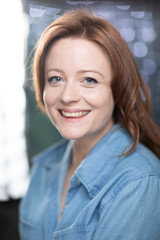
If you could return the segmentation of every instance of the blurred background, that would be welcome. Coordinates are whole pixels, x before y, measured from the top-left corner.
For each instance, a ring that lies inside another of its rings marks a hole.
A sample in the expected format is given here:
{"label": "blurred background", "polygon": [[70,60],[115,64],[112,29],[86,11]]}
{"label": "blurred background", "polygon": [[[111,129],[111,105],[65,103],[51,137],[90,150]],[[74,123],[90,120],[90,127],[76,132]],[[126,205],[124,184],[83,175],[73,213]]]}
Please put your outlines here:
{"label": "blurred background", "polygon": [[28,61],[26,71],[25,90],[27,99],[26,120],[27,149],[29,160],[34,155],[41,151],[49,145],[52,144],[61,138],[46,116],[39,111],[34,99],[34,95],[32,91],[29,90],[32,83],[28,80],[31,77],[29,68],[32,60],[32,50],[40,36],[48,24],[65,12],[70,9],[88,7],[94,9],[99,16],[108,20],[116,27],[128,44],[136,60],[143,78],[149,87],[152,98],[152,116],[156,123],[160,126],[160,43],[160,2],[155,0],[149,1],[136,1],[132,0],[114,1],[98,1],[52,0],[23,0],[23,6],[29,25],[29,31],[27,49],[27,59],[30,54],[29,63]]}
{"label": "blurred background", "polygon": [[8,0],[1,2],[0,26],[1,32],[0,56],[1,66],[0,108],[0,222],[1,226],[0,235],[0,240],[5,240],[9,239],[18,240],[18,207],[20,199],[24,196],[29,182],[29,175],[32,157],[50,145],[61,139],[61,137],[48,118],[39,110],[35,101],[34,91],[32,90],[31,69],[32,59],[34,51],[34,46],[44,30],[52,21],[70,9],[81,8],[85,7],[94,9],[98,16],[110,21],[116,28],[127,42],[135,58],[141,74],[149,89],[152,99],[152,116],[155,122],[160,126],[160,25],[160,1],[156,0],[148,1],[120,0],[108,1],[94,0],[90,1],[62,0]]}

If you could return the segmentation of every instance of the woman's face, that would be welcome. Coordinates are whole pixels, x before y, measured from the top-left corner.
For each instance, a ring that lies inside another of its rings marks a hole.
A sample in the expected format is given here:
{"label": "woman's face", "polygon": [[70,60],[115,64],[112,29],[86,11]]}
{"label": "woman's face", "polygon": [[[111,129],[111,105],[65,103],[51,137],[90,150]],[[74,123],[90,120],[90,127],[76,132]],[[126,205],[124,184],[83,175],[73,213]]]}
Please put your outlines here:
{"label": "woman's face", "polygon": [[45,60],[45,85],[43,94],[43,98],[49,117],[62,136],[68,139],[77,140],[81,139],[97,141],[108,132],[114,123],[113,118],[114,101],[110,85],[112,76],[112,71],[109,59],[105,53],[96,43],[83,39],[68,38],[59,40],[51,46]]}

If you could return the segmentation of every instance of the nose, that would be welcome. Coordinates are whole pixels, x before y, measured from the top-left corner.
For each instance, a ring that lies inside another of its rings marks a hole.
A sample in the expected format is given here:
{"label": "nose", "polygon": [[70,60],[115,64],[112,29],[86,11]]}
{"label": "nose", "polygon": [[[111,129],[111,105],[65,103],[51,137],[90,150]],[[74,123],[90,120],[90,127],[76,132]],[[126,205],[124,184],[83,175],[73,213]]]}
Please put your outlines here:
{"label": "nose", "polygon": [[61,94],[61,101],[66,104],[79,101],[80,97],[76,84],[74,84],[71,82],[67,82],[64,86],[64,87]]}

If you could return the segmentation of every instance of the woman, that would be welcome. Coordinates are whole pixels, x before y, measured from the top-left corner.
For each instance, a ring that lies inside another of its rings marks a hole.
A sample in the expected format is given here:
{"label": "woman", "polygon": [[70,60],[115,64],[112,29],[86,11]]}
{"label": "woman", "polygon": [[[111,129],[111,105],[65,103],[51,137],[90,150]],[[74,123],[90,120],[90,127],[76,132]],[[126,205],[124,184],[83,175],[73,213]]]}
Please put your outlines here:
{"label": "woman", "polygon": [[22,240],[61,239],[121,240],[143,240],[160,239],[160,164],[160,131],[150,118],[150,102],[147,89],[138,71],[134,60],[125,42],[111,24],[84,11],[73,11],[64,15],[52,23],[43,33],[38,43],[33,64],[33,75],[37,101],[41,109],[47,113],[52,122],[66,140],[62,141],[46,150],[35,158],[30,186],[27,194],[21,204],[20,211],[20,234]]}

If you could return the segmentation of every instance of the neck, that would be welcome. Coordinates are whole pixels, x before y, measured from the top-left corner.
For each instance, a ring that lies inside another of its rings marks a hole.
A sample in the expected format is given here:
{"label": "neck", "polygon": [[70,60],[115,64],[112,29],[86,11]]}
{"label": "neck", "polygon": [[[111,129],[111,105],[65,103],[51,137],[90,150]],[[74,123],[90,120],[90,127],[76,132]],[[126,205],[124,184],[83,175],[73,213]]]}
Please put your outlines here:
{"label": "neck", "polygon": [[93,147],[89,146],[88,141],[87,142],[83,140],[84,141],[80,140],[75,140],[73,144],[73,148],[72,163],[76,169],[79,166],[82,161],[88,154],[92,148]]}
{"label": "neck", "polygon": [[80,164],[83,160],[89,153],[92,149],[103,136],[99,136],[99,138],[94,138],[93,135],[91,136],[86,137],[88,138],[82,139],[74,140],[73,144],[72,159],[72,165],[74,166],[75,170]]}
{"label": "neck", "polygon": [[95,134],[92,134],[79,139],[73,141],[72,161],[71,162],[72,167],[75,169],[79,166],[82,161],[89,153],[92,149],[100,140],[113,126],[114,125],[114,121],[112,119],[109,126],[107,126],[106,130],[103,129],[103,131],[95,132]]}
{"label": "neck", "polygon": [[114,125],[114,121],[111,121],[110,125],[106,128],[106,131],[95,132],[95,134],[92,134],[76,140],[74,140],[73,145],[72,160],[71,164],[75,170],[78,167],[82,161],[89,153],[92,149],[100,140],[112,127]]}

